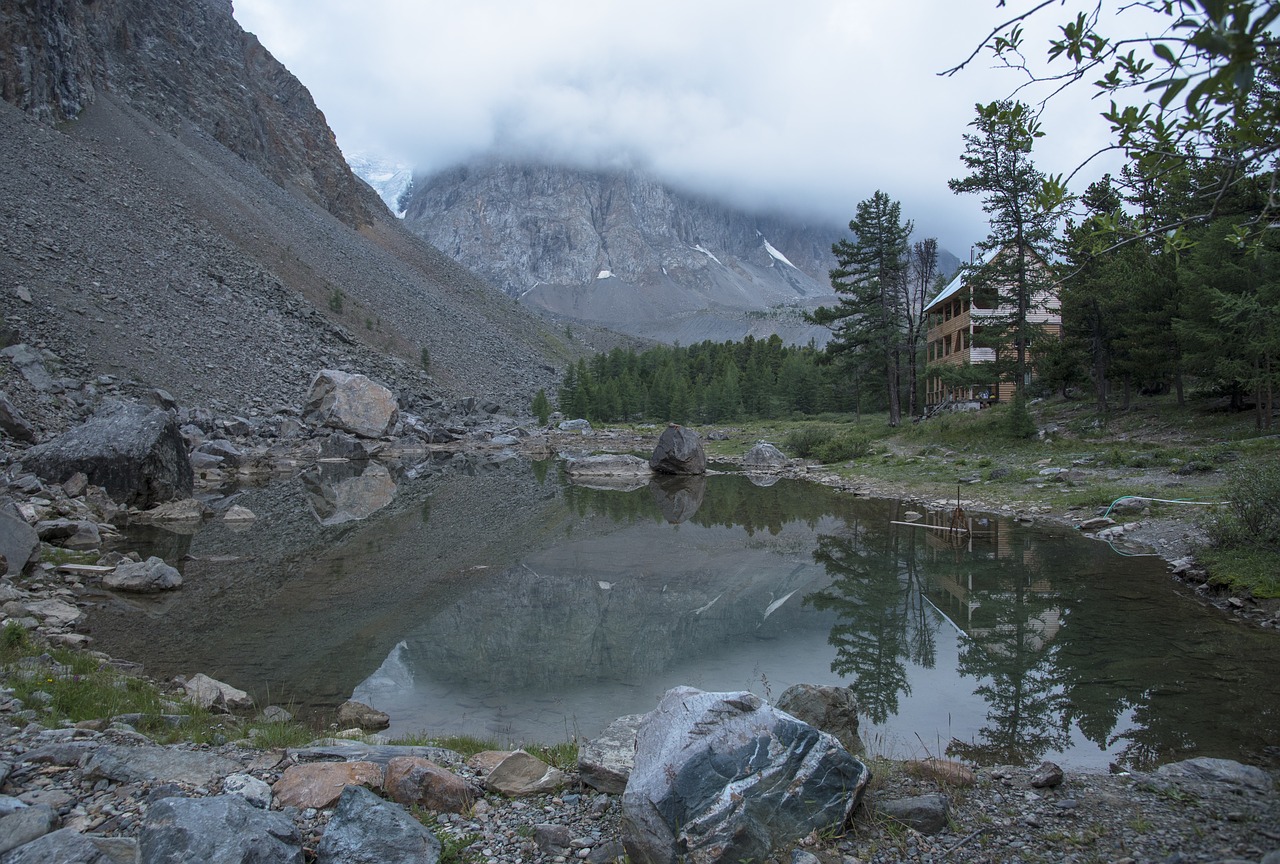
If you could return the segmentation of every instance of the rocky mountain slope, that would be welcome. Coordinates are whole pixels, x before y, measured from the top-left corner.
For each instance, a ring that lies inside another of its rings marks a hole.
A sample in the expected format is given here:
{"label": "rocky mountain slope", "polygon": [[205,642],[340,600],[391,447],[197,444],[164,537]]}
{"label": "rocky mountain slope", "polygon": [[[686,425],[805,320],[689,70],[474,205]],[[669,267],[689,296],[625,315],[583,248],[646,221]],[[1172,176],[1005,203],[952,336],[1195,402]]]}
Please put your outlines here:
{"label": "rocky mountain slope", "polygon": [[808,226],[786,218],[754,215],[674,190],[638,171],[598,171],[543,164],[482,161],[416,180],[405,202],[407,227],[526,304],[569,320],[594,323],[626,333],[680,343],[778,334],[790,342],[826,341],[827,330],[804,324],[800,312],[832,300],[827,272],[832,267],[831,244],[840,234],[840,226]]}
{"label": "rocky mountain slope", "polygon": [[[226,0],[100,0],[91,4],[61,1],[0,6],[0,244],[1,346],[21,341],[40,349],[55,381],[34,391],[9,362],[0,363],[0,385],[31,418],[57,426],[58,407],[93,400],[92,388],[99,375],[125,390],[163,387],[184,404],[243,410],[300,402],[312,372],[327,365],[364,372],[418,397],[479,393],[525,405],[532,388],[551,384],[568,349],[534,315],[402,228],[370,188],[352,174],[307,90],[234,21]],[[422,369],[425,348],[431,375]]]}

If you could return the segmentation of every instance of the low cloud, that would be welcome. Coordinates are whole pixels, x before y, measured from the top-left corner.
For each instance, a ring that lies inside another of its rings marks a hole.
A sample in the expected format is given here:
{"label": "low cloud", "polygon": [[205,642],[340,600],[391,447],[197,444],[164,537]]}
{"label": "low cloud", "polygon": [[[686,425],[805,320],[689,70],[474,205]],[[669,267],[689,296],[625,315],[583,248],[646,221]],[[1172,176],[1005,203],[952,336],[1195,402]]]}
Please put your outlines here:
{"label": "low cloud", "polygon": [[[583,165],[644,167],[685,188],[755,208],[784,210],[806,218],[844,224],[858,203],[880,188],[900,201],[922,236],[933,235],[959,256],[987,232],[979,201],[952,196],[945,183],[961,173],[962,136],[976,103],[1006,96],[1018,82],[981,59],[958,77],[942,78],[935,73],[963,59],[998,20],[994,2],[957,4],[933,0],[857,4],[842,0],[807,0],[785,7],[759,0],[661,0],[627,5],[601,0],[560,0],[535,4],[506,0],[473,0],[458,4],[418,4],[402,0],[236,0],[236,15],[312,92],[345,150],[385,152],[432,172],[495,150],[511,157],[555,159]],[[1079,95],[1060,100],[1036,164],[1048,173],[1067,172],[1106,139],[1098,108]]]}

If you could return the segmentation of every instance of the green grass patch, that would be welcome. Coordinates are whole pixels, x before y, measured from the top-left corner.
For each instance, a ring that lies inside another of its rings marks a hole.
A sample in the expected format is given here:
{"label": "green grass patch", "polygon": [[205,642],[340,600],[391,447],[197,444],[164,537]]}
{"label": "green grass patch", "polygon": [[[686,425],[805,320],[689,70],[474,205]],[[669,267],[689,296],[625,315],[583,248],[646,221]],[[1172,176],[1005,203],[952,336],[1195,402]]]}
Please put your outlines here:
{"label": "green grass patch", "polygon": [[66,564],[82,564],[93,565],[101,558],[101,551],[85,551],[71,550],[45,543],[41,543],[40,561],[58,566]]}
{"label": "green grass patch", "polygon": [[1210,583],[1230,589],[1234,593],[1247,593],[1258,599],[1280,598],[1280,552],[1258,547],[1235,547],[1231,548],[1211,548],[1198,550],[1197,556],[1211,574]]}

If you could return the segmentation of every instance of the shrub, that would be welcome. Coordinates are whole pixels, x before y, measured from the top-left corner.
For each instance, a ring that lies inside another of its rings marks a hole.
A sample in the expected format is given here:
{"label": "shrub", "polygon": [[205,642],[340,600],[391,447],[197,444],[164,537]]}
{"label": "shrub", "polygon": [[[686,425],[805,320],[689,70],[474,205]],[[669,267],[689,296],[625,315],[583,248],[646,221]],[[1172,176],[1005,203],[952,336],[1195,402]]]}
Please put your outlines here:
{"label": "shrub", "polygon": [[544,426],[548,424],[551,411],[550,403],[546,394],[545,389],[540,388],[534,396],[531,406],[532,411],[538,419],[539,425]]}
{"label": "shrub", "polygon": [[817,450],[817,457],[825,463],[841,462],[863,457],[870,453],[870,443],[866,436],[856,432],[849,431],[841,434],[820,445]]}
{"label": "shrub", "polygon": [[817,458],[817,449],[831,439],[835,433],[834,427],[826,424],[804,424],[793,429],[788,432],[784,442],[784,448],[794,456],[800,458]]}
{"label": "shrub", "polygon": [[870,441],[866,435],[858,431],[850,430],[843,431],[831,424],[806,424],[791,430],[784,441],[784,448],[799,458],[814,458],[826,463],[845,461],[870,454]]}
{"label": "shrub", "polygon": [[429,351],[426,346],[422,346],[420,354],[420,364],[423,371],[429,372],[431,360]]}
{"label": "shrub", "polygon": [[1280,552],[1280,464],[1273,463],[1267,464],[1254,464],[1247,470],[1233,470],[1226,488],[1230,489],[1231,502],[1225,510],[1217,513],[1207,521],[1206,529],[1213,545],[1222,548],[1249,547],[1263,547]]}
{"label": "shrub", "polygon": [[328,299],[328,306],[330,310],[336,313],[341,313],[343,310],[344,294],[340,288],[334,288]]}

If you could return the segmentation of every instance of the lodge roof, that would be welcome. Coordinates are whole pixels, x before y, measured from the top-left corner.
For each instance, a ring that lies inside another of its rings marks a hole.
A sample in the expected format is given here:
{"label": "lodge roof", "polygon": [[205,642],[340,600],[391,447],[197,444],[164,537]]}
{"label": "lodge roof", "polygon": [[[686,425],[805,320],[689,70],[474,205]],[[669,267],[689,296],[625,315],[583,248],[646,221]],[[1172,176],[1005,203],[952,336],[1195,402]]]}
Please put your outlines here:
{"label": "lodge roof", "polygon": [[951,282],[931,301],[926,305],[923,311],[927,313],[943,303],[959,292],[964,286],[964,279],[965,269],[961,268]]}

